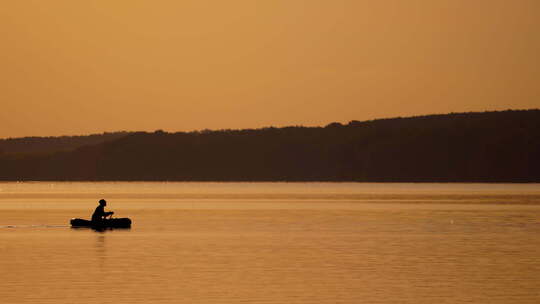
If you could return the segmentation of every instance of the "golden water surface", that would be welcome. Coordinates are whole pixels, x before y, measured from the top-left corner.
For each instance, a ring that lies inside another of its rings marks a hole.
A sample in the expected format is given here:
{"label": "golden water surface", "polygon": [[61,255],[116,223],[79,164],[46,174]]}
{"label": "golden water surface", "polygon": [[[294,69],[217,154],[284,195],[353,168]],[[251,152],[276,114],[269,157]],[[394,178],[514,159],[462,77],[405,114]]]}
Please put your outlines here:
{"label": "golden water surface", "polygon": [[[0,183],[0,303],[540,303],[540,184],[366,184],[344,183],[41,183]],[[71,217],[89,218],[100,197],[108,199],[107,210],[114,210],[117,217],[130,217],[133,221],[133,229],[98,232],[88,229],[73,229],[68,226]]]}

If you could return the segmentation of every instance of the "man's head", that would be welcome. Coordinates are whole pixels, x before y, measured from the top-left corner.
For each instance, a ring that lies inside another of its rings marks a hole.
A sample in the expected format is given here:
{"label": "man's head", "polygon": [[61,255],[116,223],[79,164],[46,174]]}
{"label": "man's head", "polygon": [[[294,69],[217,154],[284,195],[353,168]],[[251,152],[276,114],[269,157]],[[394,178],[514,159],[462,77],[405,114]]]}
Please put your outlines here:
{"label": "man's head", "polygon": [[101,199],[99,202],[100,205],[102,206],[106,206],[106,204],[107,204],[105,199]]}

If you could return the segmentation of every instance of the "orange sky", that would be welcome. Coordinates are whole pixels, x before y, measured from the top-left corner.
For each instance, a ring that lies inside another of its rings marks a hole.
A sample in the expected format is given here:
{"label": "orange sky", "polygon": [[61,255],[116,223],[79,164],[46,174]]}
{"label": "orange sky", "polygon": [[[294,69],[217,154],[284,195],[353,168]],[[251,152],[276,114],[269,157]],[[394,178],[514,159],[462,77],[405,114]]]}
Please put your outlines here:
{"label": "orange sky", "polygon": [[188,131],[196,129],[245,128],[292,125],[324,125],[331,122],[424,114],[540,107],[540,1],[536,0],[270,0],[94,1],[26,0],[4,2],[0,11],[0,106],[0,137],[69,135],[121,130],[145,130]]}

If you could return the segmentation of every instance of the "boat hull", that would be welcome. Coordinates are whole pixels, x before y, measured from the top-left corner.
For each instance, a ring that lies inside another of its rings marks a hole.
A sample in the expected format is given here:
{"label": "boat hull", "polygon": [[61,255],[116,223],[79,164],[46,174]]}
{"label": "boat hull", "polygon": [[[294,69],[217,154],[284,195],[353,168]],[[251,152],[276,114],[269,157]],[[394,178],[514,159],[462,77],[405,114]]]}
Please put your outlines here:
{"label": "boat hull", "polygon": [[72,218],[70,221],[71,226],[77,228],[82,227],[86,227],[99,229],[114,228],[131,228],[131,220],[128,218],[121,218],[105,219],[100,222],[93,222],[88,220],[77,218]]}

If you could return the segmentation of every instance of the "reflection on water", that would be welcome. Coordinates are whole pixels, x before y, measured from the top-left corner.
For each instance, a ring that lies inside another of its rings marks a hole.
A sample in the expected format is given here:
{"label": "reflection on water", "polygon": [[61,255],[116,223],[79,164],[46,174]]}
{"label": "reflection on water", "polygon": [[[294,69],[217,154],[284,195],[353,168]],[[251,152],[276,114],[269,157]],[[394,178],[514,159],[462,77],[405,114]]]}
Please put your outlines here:
{"label": "reflection on water", "polygon": [[[106,261],[105,261],[107,257],[106,252],[105,239],[105,235],[101,234],[97,234],[99,235],[96,235],[96,247],[95,245],[96,251],[96,256],[98,260],[98,264],[100,269],[103,270],[104,266],[105,268]],[[101,232],[105,232],[103,231],[97,231],[98,233]]]}
{"label": "reflection on water", "polygon": [[[0,285],[0,303],[368,303],[538,303],[540,299],[539,285],[540,269],[540,189],[539,185],[431,184],[332,184],[138,183],[58,183],[0,184],[0,267],[2,274]],[[72,229],[67,225],[71,217],[89,218],[99,198],[112,196],[107,207],[120,217],[130,217],[133,221],[133,229],[96,232],[89,229]]]}

